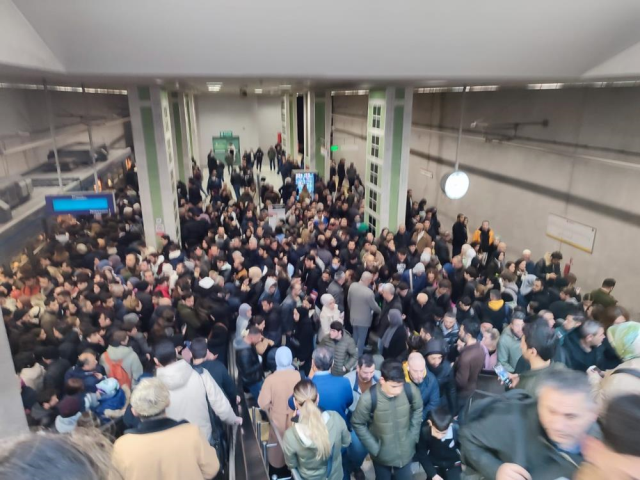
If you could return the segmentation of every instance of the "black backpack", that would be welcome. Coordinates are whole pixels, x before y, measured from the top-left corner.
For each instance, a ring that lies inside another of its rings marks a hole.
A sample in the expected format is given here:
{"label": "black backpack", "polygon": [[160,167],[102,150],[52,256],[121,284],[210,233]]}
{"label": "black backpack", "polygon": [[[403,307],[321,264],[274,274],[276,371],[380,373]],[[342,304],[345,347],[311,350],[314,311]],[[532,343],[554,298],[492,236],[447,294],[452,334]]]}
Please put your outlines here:
{"label": "black backpack", "polygon": [[[370,416],[372,422],[373,416],[377,407],[378,396],[377,389],[378,384],[374,384],[370,390],[371,394],[371,407]],[[404,391],[411,406],[413,402],[413,392],[411,388],[411,384],[405,381],[404,386]]]}

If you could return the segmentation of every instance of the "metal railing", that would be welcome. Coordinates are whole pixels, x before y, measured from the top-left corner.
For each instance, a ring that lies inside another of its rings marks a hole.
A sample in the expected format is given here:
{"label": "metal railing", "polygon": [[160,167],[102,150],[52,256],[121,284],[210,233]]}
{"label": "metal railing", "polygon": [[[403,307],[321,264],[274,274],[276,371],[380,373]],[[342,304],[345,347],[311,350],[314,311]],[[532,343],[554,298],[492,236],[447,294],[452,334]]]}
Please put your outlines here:
{"label": "metal railing", "polygon": [[[269,413],[257,407],[252,407],[253,428],[261,444],[262,455],[265,463],[266,468],[268,468],[268,449],[280,446],[282,449],[283,440],[279,430],[275,426]],[[276,443],[269,443],[262,439],[263,428],[264,422],[260,422],[259,420],[263,415],[267,418],[269,427],[274,434],[276,439]],[[296,468],[291,469],[291,477],[280,477],[272,476],[272,480],[303,480]]]}

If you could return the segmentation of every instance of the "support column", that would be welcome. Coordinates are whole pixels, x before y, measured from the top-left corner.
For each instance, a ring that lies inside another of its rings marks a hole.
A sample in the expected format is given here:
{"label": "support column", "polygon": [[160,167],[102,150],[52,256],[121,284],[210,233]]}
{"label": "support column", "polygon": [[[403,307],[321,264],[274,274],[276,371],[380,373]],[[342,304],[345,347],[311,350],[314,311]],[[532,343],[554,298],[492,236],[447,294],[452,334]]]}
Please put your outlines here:
{"label": "support column", "polygon": [[398,225],[404,222],[406,206],[406,195],[408,179],[412,114],[413,90],[409,87],[403,88],[388,87],[383,90],[370,90],[367,123],[367,156],[365,178],[365,219],[378,235],[385,226],[395,232]]}
{"label": "support column", "polygon": [[283,147],[288,155],[290,155],[292,159],[298,158],[298,143],[297,120],[297,96],[294,94],[284,94],[284,122],[283,141]]}
{"label": "support column", "polygon": [[[305,143],[304,147],[305,165],[308,168],[312,170],[317,170],[316,161],[316,150],[315,145],[316,141],[315,130],[315,92],[308,92],[304,94],[304,123],[305,135],[304,139]],[[317,172],[321,174],[323,172]]]}
{"label": "support column", "polygon": [[192,176],[191,160],[192,152],[189,136],[190,134],[189,127],[189,118],[187,117],[186,94],[179,92],[171,92],[171,124],[174,137],[174,157],[176,161],[176,166],[177,176],[186,186],[188,178]]}
{"label": "support column", "polygon": [[[199,132],[197,126],[197,119],[194,94],[190,93],[184,93],[185,100],[186,116],[188,123],[187,127],[189,134],[189,143],[191,150],[191,155],[196,161],[199,166],[201,162],[199,146]],[[191,160],[190,156],[189,160]]]}
{"label": "support column", "polygon": [[145,235],[146,245],[159,246],[159,237],[163,234],[169,235],[173,241],[180,242],[180,227],[176,185],[178,176],[176,172],[170,114],[170,106],[167,92],[156,86],[141,86],[128,89],[129,106],[135,151],[135,155]]}
{"label": "support column", "polygon": [[0,389],[0,438],[16,437],[25,434],[29,431],[20,392],[20,380],[16,374],[6,330],[3,319],[2,313],[0,310],[0,354],[0,382],[2,382],[2,389]]}
{"label": "support column", "polygon": [[307,152],[310,168],[316,170],[319,175],[328,182],[330,158],[331,109],[331,92],[323,93],[308,92],[305,96],[305,128],[307,132],[307,137],[308,147],[305,147],[305,152]]}

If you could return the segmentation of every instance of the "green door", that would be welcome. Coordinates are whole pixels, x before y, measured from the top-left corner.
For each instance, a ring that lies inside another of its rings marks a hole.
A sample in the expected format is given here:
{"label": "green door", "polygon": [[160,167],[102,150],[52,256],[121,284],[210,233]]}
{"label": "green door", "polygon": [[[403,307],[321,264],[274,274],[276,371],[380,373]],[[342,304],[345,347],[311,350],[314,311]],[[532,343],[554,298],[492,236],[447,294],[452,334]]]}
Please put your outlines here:
{"label": "green door", "polygon": [[214,156],[220,161],[225,162],[226,166],[226,157],[232,145],[235,152],[235,158],[234,165],[241,165],[242,152],[240,150],[240,142],[238,136],[231,137],[212,137],[213,149]]}

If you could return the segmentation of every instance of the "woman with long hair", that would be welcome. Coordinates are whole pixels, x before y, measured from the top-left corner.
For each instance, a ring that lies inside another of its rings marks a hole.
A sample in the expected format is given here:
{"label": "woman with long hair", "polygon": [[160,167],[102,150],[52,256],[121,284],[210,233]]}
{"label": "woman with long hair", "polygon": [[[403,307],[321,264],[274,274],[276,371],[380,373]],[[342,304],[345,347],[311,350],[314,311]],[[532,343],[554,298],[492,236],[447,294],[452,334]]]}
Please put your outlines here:
{"label": "woman with long hair", "polygon": [[283,450],[287,466],[291,469],[297,469],[301,477],[305,480],[339,480],[343,478],[342,458],[341,450],[351,444],[351,436],[342,417],[336,411],[329,411],[321,412],[317,405],[319,400],[318,393],[315,384],[311,381],[306,379],[297,383],[293,392],[295,406],[297,414],[293,426],[285,432],[283,443]]}

